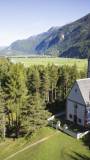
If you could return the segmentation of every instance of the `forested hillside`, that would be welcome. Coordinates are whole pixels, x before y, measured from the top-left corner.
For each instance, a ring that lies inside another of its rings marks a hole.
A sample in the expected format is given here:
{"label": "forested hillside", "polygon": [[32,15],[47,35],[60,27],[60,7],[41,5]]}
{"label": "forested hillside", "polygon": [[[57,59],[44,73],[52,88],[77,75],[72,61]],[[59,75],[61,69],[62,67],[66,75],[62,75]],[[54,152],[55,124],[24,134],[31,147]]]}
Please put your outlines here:
{"label": "forested hillside", "polygon": [[84,17],[74,22],[61,27],[53,27],[48,30],[48,31],[38,35],[30,37],[27,39],[23,40],[19,40],[14,42],[8,47],[1,51],[0,50],[0,55],[17,55],[17,56],[21,55],[25,56],[26,55],[45,55],[56,56],[67,57],[86,58],[88,53],[90,49],[90,14],[89,14]]}
{"label": "forested hillside", "polygon": [[71,67],[67,65],[62,67],[53,65],[41,66],[32,66],[28,68],[23,68],[25,67],[21,64],[15,64],[11,63],[8,59],[1,59],[0,62],[0,122],[1,120],[0,127],[0,133],[3,139],[4,137],[5,139],[5,135],[9,137],[17,137],[25,135],[29,136],[30,135],[38,129],[43,127],[47,125],[47,119],[52,113],[56,113],[60,111],[65,109],[65,103],[67,95],[69,92],[76,78],[82,78],[86,76],[86,70],[81,71],[76,69],[78,68],[75,65]]}

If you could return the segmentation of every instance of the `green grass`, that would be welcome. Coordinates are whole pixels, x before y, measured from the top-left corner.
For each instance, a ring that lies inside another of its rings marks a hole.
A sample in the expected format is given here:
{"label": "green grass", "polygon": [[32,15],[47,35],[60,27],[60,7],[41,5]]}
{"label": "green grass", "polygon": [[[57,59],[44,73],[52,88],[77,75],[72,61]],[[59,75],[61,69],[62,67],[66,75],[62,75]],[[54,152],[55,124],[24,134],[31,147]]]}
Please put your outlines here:
{"label": "green grass", "polygon": [[[45,128],[41,130],[31,138],[31,141],[27,143],[24,139],[20,139],[14,142],[12,140],[10,141],[8,140],[0,145],[0,160],[4,160],[4,158],[15,152],[20,149],[23,148],[29,144],[34,141],[34,142],[46,136],[51,135],[55,133],[56,133],[56,134],[49,139],[43,142],[42,143],[32,147],[23,152],[18,154],[9,160],[75,160],[73,157],[77,157],[78,158],[75,152],[81,155],[82,155],[86,156],[90,158],[90,150],[85,146],[84,145],[81,140],[77,140],[61,132],[58,133],[55,132],[57,131],[49,128]],[[80,156],[79,158],[78,160],[80,160]]]}
{"label": "green grass", "polygon": [[50,64],[51,66],[51,64],[60,65],[58,66],[63,65],[70,65],[71,66],[75,64],[77,65],[79,69],[83,69],[82,68],[87,66],[87,60],[85,59],[86,60],[78,59],[64,58],[11,58],[12,62],[17,63],[22,63],[26,66],[35,65],[46,65]]}
{"label": "green grass", "polygon": [[4,160],[4,157],[5,159],[8,155],[9,156],[14,153],[30,144],[31,144],[49,135],[52,135],[55,131],[49,128],[44,128],[42,129],[41,129],[30,138],[30,140],[28,139],[29,140],[22,138],[20,138],[14,141],[12,140],[14,139],[6,139],[6,141],[5,142],[1,142],[0,145],[0,160]]}

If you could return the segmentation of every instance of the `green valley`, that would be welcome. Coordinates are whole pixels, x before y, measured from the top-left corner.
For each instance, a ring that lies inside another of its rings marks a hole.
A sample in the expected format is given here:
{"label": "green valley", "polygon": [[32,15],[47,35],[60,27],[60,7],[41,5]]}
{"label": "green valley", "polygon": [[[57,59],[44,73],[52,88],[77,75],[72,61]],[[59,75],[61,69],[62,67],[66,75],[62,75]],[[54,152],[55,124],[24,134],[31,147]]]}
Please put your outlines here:
{"label": "green valley", "polygon": [[48,65],[52,65],[53,64],[57,66],[67,65],[71,66],[76,64],[78,69],[83,69],[85,67],[86,69],[87,65],[87,60],[85,59],[79,59],[65,58],[46,58],[48,57],[44,58],[46,57],[42,58],[38,57],[40,58],[21,58],[17,57],[19,58],[15,57],[17,58],[13,57],[15,58],[11,58],[11,61],[14,63],[22,63],[27,67],[31,66],[32,65],[46,65],[44,66]]}

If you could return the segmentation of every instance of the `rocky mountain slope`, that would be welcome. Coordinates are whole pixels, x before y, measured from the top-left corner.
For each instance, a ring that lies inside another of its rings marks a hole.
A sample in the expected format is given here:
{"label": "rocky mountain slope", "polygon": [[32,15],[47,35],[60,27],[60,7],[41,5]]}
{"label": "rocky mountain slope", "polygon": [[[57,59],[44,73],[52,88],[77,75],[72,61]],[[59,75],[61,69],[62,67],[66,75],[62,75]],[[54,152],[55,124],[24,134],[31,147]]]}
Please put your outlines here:
{"label": "rocky mountain slope", "polygon": [[0,50],[0,54],[1,53],[8,55],[47,55],[56,56],[67,57],[86,58],[88,53],[90,49],[90,13],[82,18],[74,22],[61,27],[53,27],[48,30],[48,31],[38,35],[27,38],[29,39],[19,40],[14,42],[8,47],[1,52]]}

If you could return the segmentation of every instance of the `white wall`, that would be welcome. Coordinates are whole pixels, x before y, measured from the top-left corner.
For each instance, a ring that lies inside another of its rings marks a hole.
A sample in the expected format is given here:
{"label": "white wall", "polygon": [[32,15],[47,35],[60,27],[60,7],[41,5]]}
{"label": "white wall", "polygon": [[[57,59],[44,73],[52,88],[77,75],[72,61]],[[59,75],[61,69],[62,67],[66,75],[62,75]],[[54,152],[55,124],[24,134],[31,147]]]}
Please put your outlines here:
{"label": "white wall", "polygon": [[69,135],[70,135],[75,138],[80,139],[81,138],[90,132],[90,131],[86,131],[83,133],[78,133],[80,132],[76,133],[71,130],[68,129],[64,130],[66,129],[62,130]]}
{"label": "white wall", "polygon": [[67,120],[69,120],[73,122],[74,118],[73,116],[72,119],[69,117],[69,114],[74,115],[74,106],[73,102],[72,102],[68,100],[67,101],[67,105],[66,112],[66,116]]}
{"label": "white wall", "polygon": [[78,119],[77,120],[77,124],[84,126],[85,116],[85,107],[80,105],[78,105],[77,112],[77,119],[78,118],[82,119],[81,120],[81,124]]}
{"label": "white wall", "polygon": [[[82,125],[80,126],[84,126],[85,114],[85,106],[83,106],[77,103],[77,124]],[[67,100],[67,105],[66,116],[67,120],[70,120],[68,121],[74,122],[74,109],[75,103],[69,100]],[[70,115],[71,113],[72,117],[71,119],[69,115]],[[79,122],[79,119],[81,119],[81,122]]]}

